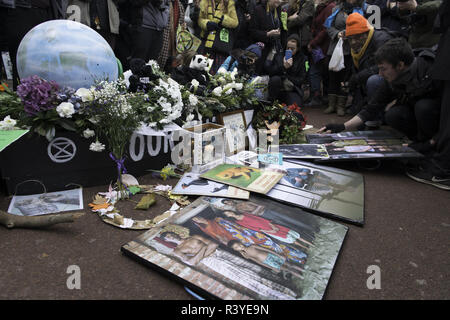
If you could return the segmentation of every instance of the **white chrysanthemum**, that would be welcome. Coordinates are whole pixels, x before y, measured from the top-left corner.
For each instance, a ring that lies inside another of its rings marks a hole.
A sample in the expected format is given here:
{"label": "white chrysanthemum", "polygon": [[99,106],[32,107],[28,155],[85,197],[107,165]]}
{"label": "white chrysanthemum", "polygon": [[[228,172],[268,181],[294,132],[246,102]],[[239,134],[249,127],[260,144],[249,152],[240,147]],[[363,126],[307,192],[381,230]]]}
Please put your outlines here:
{"label": "white chrysanthemum", "polygon": [[68,102],[63,102],[58,106],[57,106],[56,110],[59,116],[63,118],[71,118],[72,116],[75,112],[74,106],[72,103]]}
{"label": "white chrysanthemum", "polygon": [[188,100],[189,98],[189,101],[190,105],[195,106],[196,106],[198,102],[198,98],[195,95],[191,94],[190,93]]}
{"label": "white chrysanthemum", "polygon": [[92,151],[99,152],[103,151],[105,149],[105,145],[101,143],[97,140],[96,142],[92,142],[90,145],[89,149]]}
{"label": "white chrysanthemum", "polygon": [[87,139],[95,136],[95,131],[90,129],[85,129],[83,132],[84,139],[85,138]]}

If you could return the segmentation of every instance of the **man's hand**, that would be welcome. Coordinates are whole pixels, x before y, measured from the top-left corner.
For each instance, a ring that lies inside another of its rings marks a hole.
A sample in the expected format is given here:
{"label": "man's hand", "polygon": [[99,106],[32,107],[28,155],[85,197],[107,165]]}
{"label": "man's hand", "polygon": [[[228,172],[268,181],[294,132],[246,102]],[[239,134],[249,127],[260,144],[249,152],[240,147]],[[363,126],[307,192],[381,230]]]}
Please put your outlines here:
{"label": "man's hand", "polygon": [[338,133],[345,130],[346,129],[344,124],[339,124],[329,123],[331,124],[327,124],[324,128],[323,126],[318,132],[319,133]]}
{"label": "man's hand", "polygon": [[340,31],[337,36],[339,38],[344,38],[345,36],[345,31],[343,30],[344,31]]}

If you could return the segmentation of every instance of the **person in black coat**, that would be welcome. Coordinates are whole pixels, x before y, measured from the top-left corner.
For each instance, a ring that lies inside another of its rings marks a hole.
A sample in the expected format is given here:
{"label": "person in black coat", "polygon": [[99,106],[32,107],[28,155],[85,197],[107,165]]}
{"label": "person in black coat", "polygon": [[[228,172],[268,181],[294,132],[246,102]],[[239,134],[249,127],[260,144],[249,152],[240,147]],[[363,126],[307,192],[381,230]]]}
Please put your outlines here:
{"label": "person in black coat", "polygon": [[265,73],[270,76],[268,87],[269,93],[269,97],[272,101],[277,100],[288,105],[295,103],[299,106],[302,104],[303,98],[302,84],[306,81],[307,75],[306,65],[307,58],[301,50],[301,44],[300,39],[297,34],[292,34],[287,40],[286,51],[291,51],[292,58],[286,59],[286,52],[280,52],[276,54],[272,62],[266,62],[264,68]]}
{"label": "person in black coat", "polygon": [[450,190],[450,71],[450,61],[448,58],[450,54],[450,1],[444,1],[439,9],[438,16],[436,20],[435,33],[442,33],[439,44],[435,61],[431,71],[431,75],[434,80],[441,81],[443,86],[442,97],[440,108],[440,117],[439,130],[435,145],[435,152],[429,157],[415,168],[411,168],[406,172],[408,176],[416,181],[432,185],[441,189]]}
{"label": "person in black coat", "polygon": [[7,29],[1,31],[7,43],[9,53],[13,68],[13,89],[15,90],[19,82],[16,60],[17,51],[21,41],[26,34],[34,27],[44,22],[55,18],[56,11],[53,7],[54,3],[50,0],[22,0],[20,1],[11,1],[15,5],[10,5],[6,2],[0,2],[0,19],[6,28]]}
{"label": "person in black coat", "polygon": [[261,58],[257,61],[256,70],[257,74],[262,74],[264,67],[264,62],[267,60],[272,61],[274,55],[270,54],[274,49],[274,53],[283,51],[286,43],[287,33],[287,14],[282,15],[281,2],[280,0],[262,0],[261,3],[256,6],[255,11],[251,18],[248,29],[248,31],[253,43],[260,42],[264,43],[264,47]]}

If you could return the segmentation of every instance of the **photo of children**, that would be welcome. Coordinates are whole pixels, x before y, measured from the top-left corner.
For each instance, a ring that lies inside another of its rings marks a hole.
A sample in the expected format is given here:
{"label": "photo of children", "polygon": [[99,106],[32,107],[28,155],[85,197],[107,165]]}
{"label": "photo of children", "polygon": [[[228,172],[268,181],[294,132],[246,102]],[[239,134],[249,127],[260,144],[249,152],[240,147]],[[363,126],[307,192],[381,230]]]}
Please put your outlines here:
{"label": "photo of children", "polygon": [[[125,253],[140,260],[152,263],[204,290],[213,297],[227,299],[232,294],[233,299],[313,299],[321,299],[332,271],[334,263],[347,231],[347,227],[291,207],[261,197],[253,197],[249,200],[230,199],[214,197],[201,197],[189,206],[173,216],[165,225],[154,227],[122,248]],[[329,237],[333,232],[333,242]]]}

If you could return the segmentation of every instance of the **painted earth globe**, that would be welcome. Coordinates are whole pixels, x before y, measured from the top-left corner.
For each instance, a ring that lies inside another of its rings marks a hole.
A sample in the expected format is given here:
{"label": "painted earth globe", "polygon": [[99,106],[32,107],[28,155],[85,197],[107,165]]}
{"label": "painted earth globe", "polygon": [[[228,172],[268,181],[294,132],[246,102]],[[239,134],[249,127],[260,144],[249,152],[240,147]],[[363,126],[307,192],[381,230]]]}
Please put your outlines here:
{"label": "painted earth globe", "polygon": [[83,87],[88,88],[97,81],[107,80],[112,81],[118,78],[118,64],[113,50],[101,35],[89,27],[78,22],[67,20],[52,20],[40,24],[29,31],[22,40],[19,46],[17,56],[17,66],[19,77],[24,78],[35,75],[47,80],[53,80],[61,86],[66,86],[76,89]]}

